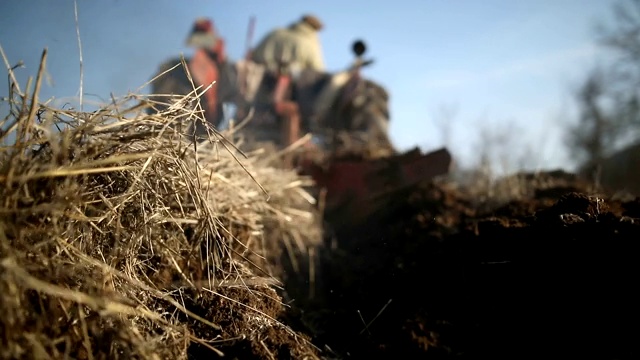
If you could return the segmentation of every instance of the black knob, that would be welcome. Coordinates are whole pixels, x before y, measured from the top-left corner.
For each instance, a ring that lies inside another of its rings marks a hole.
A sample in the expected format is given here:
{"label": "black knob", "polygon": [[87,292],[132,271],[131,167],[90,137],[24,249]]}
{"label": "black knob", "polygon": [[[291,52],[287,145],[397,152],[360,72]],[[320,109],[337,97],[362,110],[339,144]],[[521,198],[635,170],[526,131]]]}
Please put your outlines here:
{"label": "black knob", "polygon": [[364,42],[360,40],[358,40],[354,42],[352,46],[352,50],[355,54],[355,55],[359,57],[363,55],[364,54],[366,50],[366,46]]}

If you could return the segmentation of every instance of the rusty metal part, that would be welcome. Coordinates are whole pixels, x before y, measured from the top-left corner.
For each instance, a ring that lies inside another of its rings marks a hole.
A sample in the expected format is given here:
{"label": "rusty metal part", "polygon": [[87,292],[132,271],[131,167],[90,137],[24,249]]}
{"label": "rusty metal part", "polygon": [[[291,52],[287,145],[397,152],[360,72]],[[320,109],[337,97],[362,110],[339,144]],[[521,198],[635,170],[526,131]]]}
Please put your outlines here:
{"label": "rusty metal part", "polygon": [[423,155],[418,149],[402,154],[380,159],[370,160],[365,159],[331,160],[326,168],[318,165],[308,164],[304,171],[313,178],[319,187],[326,189],[327,198],[326,203],[327,209],[343,206],[348,206],[353,216],[358,217],[364,216],[375,208],[372,199],[385,193],[403,187],[408,186],[449,173],[452,165],[452,157],[448,150],[443,148]]}

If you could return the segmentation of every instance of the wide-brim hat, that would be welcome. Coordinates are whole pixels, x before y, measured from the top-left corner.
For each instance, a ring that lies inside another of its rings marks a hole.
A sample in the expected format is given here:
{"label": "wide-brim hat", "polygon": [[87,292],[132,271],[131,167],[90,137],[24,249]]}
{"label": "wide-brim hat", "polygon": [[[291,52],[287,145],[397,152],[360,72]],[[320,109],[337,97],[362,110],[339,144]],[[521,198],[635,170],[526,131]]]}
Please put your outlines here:
{"label": "wide-brim hat", "polygon": [[322,22],[315,16],[311,14],[305,14],[301,19],[301,21],[308,24],[317,31],[318,31],[322,30],[324,26]]}

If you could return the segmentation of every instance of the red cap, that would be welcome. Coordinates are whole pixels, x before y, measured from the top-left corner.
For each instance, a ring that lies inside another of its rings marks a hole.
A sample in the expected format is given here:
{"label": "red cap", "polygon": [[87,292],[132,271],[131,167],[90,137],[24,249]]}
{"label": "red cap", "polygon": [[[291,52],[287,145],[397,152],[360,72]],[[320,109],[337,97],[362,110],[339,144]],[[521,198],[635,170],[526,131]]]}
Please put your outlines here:
{"label": "red cap", "polygon": [[205,18],[200,18],[195,21],[192,31],[192,33],[212,33],[214,32],[214,28],[212,20]]}

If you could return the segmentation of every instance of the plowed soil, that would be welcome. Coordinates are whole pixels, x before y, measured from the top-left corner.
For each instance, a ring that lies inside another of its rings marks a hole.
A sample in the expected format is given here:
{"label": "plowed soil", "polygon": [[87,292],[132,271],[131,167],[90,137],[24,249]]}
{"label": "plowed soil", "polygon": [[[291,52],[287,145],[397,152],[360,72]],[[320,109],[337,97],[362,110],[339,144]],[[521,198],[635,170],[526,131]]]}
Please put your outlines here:
{"label": "plowed soil", "polygon": [[640,312],[638,244],[640,240],[640,199],[616,200],[606,195],[590,193],[587,186],[568,176],[554,185],[537,186],[536,176],[526,178],[530,185],[526,194],[511,202],[499,204],[478,203],[473,196],[449,186],[430,182],[397,191],[383,200],[383,205],[362,223],[333,228],[316,260],[318,266],[313,297],[299,286],[287,286],[287,296],[295,301],[287,321],[297,329],[310,335],[327,358],[363,359],[522,358],[569,358],[640,359]]}

